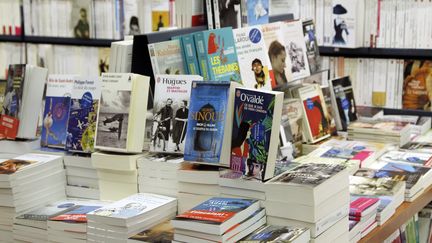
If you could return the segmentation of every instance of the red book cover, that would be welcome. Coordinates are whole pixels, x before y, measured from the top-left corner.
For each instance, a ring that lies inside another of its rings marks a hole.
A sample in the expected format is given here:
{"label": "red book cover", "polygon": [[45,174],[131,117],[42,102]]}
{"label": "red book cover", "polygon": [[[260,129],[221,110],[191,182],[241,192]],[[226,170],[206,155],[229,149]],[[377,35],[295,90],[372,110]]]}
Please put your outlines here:
{"label": "red book cover", "polygon": [[370,207],[374,205],[379,202],[379,199],[377,198],[371,198],[361,197],[355,200],[350,203],[350,216],[361,217],[362,213],[363,212]]}
{"label": "red book cover", "polygon": [[15,139],[17,135],[18,131],[19,124],[19,120],[16,118],[6,115],[2,115],[0,118],[0,137],[2,138],[11,139]]}
{"label": "red book cover", "polygon": [[320,97],[319,96],[315,96],[302,101],[304,105],[308,121],[311,132],[314,139],[318,138],[326,134],[325,130],[324,132],[325,127],[323,126],[322,121],[326,119],[324,113],[322,106]]}

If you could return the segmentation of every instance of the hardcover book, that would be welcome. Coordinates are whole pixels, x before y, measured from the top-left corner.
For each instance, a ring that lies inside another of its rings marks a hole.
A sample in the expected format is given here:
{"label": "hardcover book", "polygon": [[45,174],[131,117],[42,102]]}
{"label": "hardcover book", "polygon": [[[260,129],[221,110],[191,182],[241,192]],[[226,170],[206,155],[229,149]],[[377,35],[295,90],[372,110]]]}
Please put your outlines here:
{"label": "hardcover book", "polygon": [[69,118],[71,99],[71,95],[73,88],[75,77],[70,75],[51,75],[48,77],[46,90],[45,107],[43,117],[43,122],[41,138],[41,146],[60,148],[65,149],[67,133],[67,129]]}
{"label": "hardcover book", "polygon": [[153,106],[153,122],[150,151],[183,154],[185,146],[184,142],[188,127],[188,117],[189,113],[192,84],[193,81],[201,81],[203,80],[201,76],[193,75],[156,75]]}
{"label": "hardcover book", "polygon": [[241,88],[236,88],[235,92],[233,125],[232,134],[230,167],[235,171],[241,171],[244,175],[264,181],[274,177],[275,164],[278,147],[279,135],[283,98],[283,92],[267,91],[259,91],[251,89]]}
{"label": "hardcover book", "polygon": [[143,146],[146,118],[145,113],[142,112],[142,108],[147,106],[148,96],[150,85],[150,81],[148,77],[135,74],[125,73],[102,73],[101,99],[98,111],[96,135],[95,145],[98,149],[118,152],[141,153]]}
{"label": "hardcover book", "polygon": [[66,149],[72,152],[90,153],[94,151],[94,144],[97,116],[97,112],[99,104],[99,100],[101,95],[101,83],[99,78],[92,78],[80,77],[75,79],[71,99],[71,105],[68,126],[68,132],[66,142]]}
{"label": "hardcover book", "polygon": [[185,65],[183,60],[181,44],[179,39],[173,39],[175,40],[166,41],[150,44],[148,44],[148,48],[149,52],[154,76],[158,74],[165,74],[178,75],[186,73],[184,69]]}
{"label": "hardcover book", "polygon": [[352,85],[349,76],[345,76],[345,77],[334,79],[330,81],[331,94],[332,102],[334,109],[339,113],[335,117],[336,124],[338,130],[346,131],[349,124],[357,119],[356,105],[354,97],[354,93]]}
{"label": "hardcover book", "polygon": [[284,226],[266,225],[256,230],[251,234],[240,241],[240,243],[246,243],[277,242],[294,242],[300,238],[305,235],[307,240],[310,236],[307,228],[294,227],[290,226]]}
{"label": "hardcover book", "polygon": [[305,20],[307,21],[303,21],[303,32],[304,38],[306,45],[306,50],[308,61],[310,71],[311,75],[321,70],[321,58],[319,52],[315,24],[313,20]]}
{"label": "hardcover book", "polygon": [[231,27],[224,27],[226,28],[203,31],[196,33],[194,37],[196,43],[198,55],[201,64],[200,69],[204,64],[205,66],[204,59],[207,65],[208,79],[203,73],[204,80],[221,81],[231,81],[240,82],[241,80],[239,66],[233,32]]}
{"label": "hardcover book", "polygon": [[229,110],[230,82],[193,82],[190,99],[190,104],[187,127],[184,157],[185,161],[190,161],[213,164],[220,164],[224,143],[226,139],[224,135],[226,131],[228,120]]}
{"label": "hardcover book", "polygon": [[233,30],[238,59],[240,67],[240,72],[242,83],[246,88],[250,88],[270,90],[272,89],[272,80],[274,79],[271,64],[267,54],[267,50],[264,42],[262,30],[260,26],[256,26],[252,27],[248,27],[236,29]]}
{"label": "hardcover book", "polygon": [[298,96],[302,102],[302,106],[304,117],[304,133],[306,137],[307,142],[311,143],[315,143],[324,139],[330,136],[331,132],[329,121],[329,117],[325,103],[322,98],[321,87],[317,84],[313,85],[309,85],[302,87],[298,89]]}
{"label": "hardcover book", "polygon": [[291,67],[290,65],[293,80],[301,79],[310,75],[306,44],[304,39],[302,23],[299,19],[295,21],[287,22],[283,24],[283,34],[285,41],[285,45],[287,56],[291,61]]}
{"label": "hardcover book", "polygon": [[329,164],[309,163],[305,163],[307,164],[302,164],[285,173],[282,174],[274,180],[271,181],[274,183],[288,183],[305,185],[315,187],[323,183],[330,178],[345,169],[345,166],[340,165],[336,164]]}

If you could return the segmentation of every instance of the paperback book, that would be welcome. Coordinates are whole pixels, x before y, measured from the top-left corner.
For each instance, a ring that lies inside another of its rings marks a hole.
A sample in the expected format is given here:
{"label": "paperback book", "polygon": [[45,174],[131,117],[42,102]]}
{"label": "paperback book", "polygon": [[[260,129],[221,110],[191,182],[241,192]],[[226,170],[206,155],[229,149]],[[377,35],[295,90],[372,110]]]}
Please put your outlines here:
{"label": "paperback book", "polygon": [[281,125],[280,132],[281,142],[281,146],[285,146],[292,142],[293,148],[293,152],[292,154],[294,158],[299,156],[301,154],[302,142],[303,117],[302,108],[302,102],[298,99],[284,99],[282,109]]}
{"label": "paperback book", "polygon": [[241,3],[241,13],[242,17],[241,21],[243,27],[251,26],[255,26],[259,25],[266,24],[269,22],[269,2],[272,2],[268,0],[242,0]]}
{"label": "paperback book", "polygon": [[299,242],[308,241],[310,237],[309,233],[309,229],[297,227],[287,226],[266,225],[256,230],[248,236],[241,240],[240,243],[244,243],[275,242],[295,242]]}
{"label": "paperback book", "polygon": [[254,26],[252,27],[246,27],[233,30],[240,69],[241,80],[244,86],[248,88],[271,90],[272,88],[273,73],[271,64],[267,52],[263,37],[263,34],[261,26]]}
{"label": "paperback book", "polygon": [[193,75],[156,75],[153,106],[153,121],[150,151],[155,152],[176,153],[183,154],[185,146],[184,140],[188,130],[188,122],[192,84],[193,81],[201,81],[203,80],[201,76]]}
{"label": "paperback book", "polygon": [[71,101],[71,95],[74,83],[74,76],[70,75],[51,75],[48,77],[46,90],[45,107],[43,117],[43,122],[41,138],[41,146],[57,148],[65,148],[66,144],[67,130],[69,118]]}
{"label": "paperback book", "polygon": [[184,60],[182,56],[182,50],[179,38],[174,40],[166,41],[150,44],[148,44],[148,48],[150,56],[152,68],[154,76],[158,74],[165,74],[178,75],[186,73],[184,69],[185,65]]}
{"label": "paperback book", "polygon": [[303,32],[304,38],[306,45],[306,50],[308,61],[310,71],[311,75],[321,70],[321,58],[319,52],[315,24],[313,20],[305,20],[307,21],[303,21]]}
{"label": "paperback book", "polygon": [[165,243],[169,243],[173,240],[174,234],[174,230],[171,225],[170,221],[166,221],[149,229],[143,231],[129,238],[128,242],[138,243],[139,242],[152,242]]}
{"label": "paperback book", "polygon": [[1,113],[3,109],[3,103],[5,99],[5,96],[7,84],[7,80],[1,79],[0,80],[0,114],[3,114]]}
{"label": "paperback book", "polygon": [[7,181],[13,177],[19,177],[20,173],[24,171],[29,170],[47,163],[52,162],[55,160],[58,160],[62,157],[58,156],[45,154],[26,154],[17,157],[0,162],[0,181]]}
{"label": "paperback book", "polygon": [[430,73],[432,69],[430,61],[412,60],[404,60],[404,76],[402,96],[402,108],[405,109],[420,110],[424,110],[431,111],[432,107],[429,101],[429,97],[428,95],[431,91],[429,85],[427,85],[428,82],[426,73]]}
{"label": "paperback book", "polygon": [[432,154],[419,152],[411,151],[389,150],[384,153],[379,159],[379,161],[392,162],[406,163],[413,164],[421,166],[430,167],[432,167]]}
{"label": "paperback book", "polygon": [[98,106],[99,106],[99,101],[101,94],[101,83],[99,78],[90,78],[80,77],[75,79],[71,97],[71,105],[68,126],[68,132],[66,142],[66,149],[72,152],[90,153],[94,151],[94,143],[95,136]]}
{"label": "paperback book", "polygon": [[353,195],[357,195],[380,196],[391,196],[396,195],[401,188],[405,188],[405,183],[400,181],[396,181],[391,178],[386,177],[384,178],[371,178],[355,176],[350,176],[350,193]]}
{"label": "paperback book", "polygon": [[73,6],[72,7],[70,23],[71,27],[72,37],[82,39],[87,39],[94,38],[95,34],[94,35],[93,25],[92,21],[94,20],[92,5],[93,5],[91,0],[77,0],[72,2]]}
{"label": "paperback book", "polygon": [[244,175],[264,181],[274,177],[275,162],[278,149],[278,145],[282,105],[283,101],[283,93],[272,91],[259,91],[251,89],[241,88],[236,88],[235,92],[233,126],[232,132],[231,153],[230,167],[235,171],[241,171]]}
{"label": "paperback book", "polygon": [[307,50],[306,44],[304,39],[302,22],[299,20],[284,23],[283,31],[283,35],[285,40],[285,48],[288,55],[287,56],[291,61],[291,67],[290,65],[293,80],[301,79],[310,75],[310,70],[308,61]]}
{"label": "paperback book", "polygon": [[60,221],[72,223],[86,223],[87,221],[87,214],[102,207],[101,205],[78,205],[69,210],[59,215],[49,218],[49,220],[54,221]]}
{"label": "paperback book", "polygon": [[331,94],[332,102],[334,108],[338,113],[335,117],[336,125],[338,130],[346,131],[349,124],[357,119],[356,105],[354,97],[354,92],[349,76],[345,76],[345,77],[334,79],[330,81]]}

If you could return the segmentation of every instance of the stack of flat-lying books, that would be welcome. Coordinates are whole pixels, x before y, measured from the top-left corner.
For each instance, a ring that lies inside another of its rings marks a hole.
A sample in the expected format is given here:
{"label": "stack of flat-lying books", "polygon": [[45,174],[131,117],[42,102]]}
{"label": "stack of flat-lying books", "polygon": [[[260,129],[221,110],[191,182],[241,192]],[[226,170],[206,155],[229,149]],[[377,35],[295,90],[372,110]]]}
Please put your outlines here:
{"label": "stack of flat-lying books", "polygon": [[351,198],[349,220],[350,238],[350,242],[356,242],[358,241],[370,232],[377,227],[377,220],[376,222],[377,211],[379,204],[379,199],[375,198],[359,197],[352,196]]}
{"label": "stack of flat-lying books", "polygon": [[68,197],[77,198],[94,199],[98,200],[100,196],[97,173],[91,162],[91,158],[89,154],[68,154],[64,156],[64,163],[66,170],[66,176],[67,180],[66,193]]}

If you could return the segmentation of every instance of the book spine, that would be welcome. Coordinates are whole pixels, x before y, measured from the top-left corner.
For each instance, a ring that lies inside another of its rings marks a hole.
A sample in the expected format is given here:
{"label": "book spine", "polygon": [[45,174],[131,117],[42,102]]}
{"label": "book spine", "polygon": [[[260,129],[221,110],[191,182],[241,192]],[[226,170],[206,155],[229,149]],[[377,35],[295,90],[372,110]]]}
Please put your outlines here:
{"label": "book spine", "polygon": [[196,48],[199,65],[199,70],[201,71],[201,75],[204,79],[205,80],[209,80],[209,68],[208,64],[207,59],[204,36],[202,32],[200,32],[193,35]]}
{"label": "book spine", "polygon": [[219,6],[219,0],[212,0],[213,4],[213,9],[214,21],[215,19],[214,24],[214,28],[216,29],[221,28]]}
{"label": "book spine", "polygon": [[214,19],[212,7],[212,0],[206,0],[206,6],[207,18],[207,22],[208,28],[209,30],[214,29]]}

